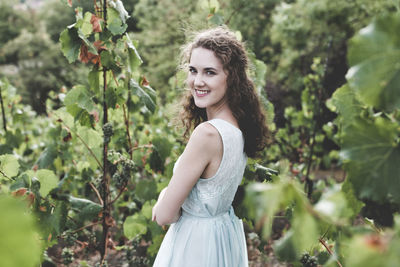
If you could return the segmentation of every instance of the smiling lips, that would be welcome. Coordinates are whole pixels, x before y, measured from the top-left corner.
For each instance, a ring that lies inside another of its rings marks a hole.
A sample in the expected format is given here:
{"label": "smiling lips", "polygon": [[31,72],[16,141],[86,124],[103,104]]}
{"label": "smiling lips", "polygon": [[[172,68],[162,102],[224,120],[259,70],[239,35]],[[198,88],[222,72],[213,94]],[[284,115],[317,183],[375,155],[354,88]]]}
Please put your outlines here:
{"label": "smiling lips", "polygon": [[201,97],[202,97],[209,94],[211,92],[208,90],[203,90],[195,89],[196,95],[196,96]]}

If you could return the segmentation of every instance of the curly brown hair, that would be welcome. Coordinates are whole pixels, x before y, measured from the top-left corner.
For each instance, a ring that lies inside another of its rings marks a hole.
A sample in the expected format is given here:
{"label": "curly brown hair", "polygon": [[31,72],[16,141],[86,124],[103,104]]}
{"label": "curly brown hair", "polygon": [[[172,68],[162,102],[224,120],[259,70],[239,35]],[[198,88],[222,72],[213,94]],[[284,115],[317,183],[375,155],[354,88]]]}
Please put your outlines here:
{"label": "curly brown hair", "polygon": [[[266,145],[268,130],[265,121],[265,116],[256,93],[253,82],[249,78],[247,73],[249,62],[244,45],[236,38],[235,34],[225,27],[221,26],[197,33],[192,41],[183,47],[182,54],[182,66],[186,66],[190,60],[192,49],[201,47],[213,51],[215,56],[221,61],[224,69],[228,73],[227,80],[227,94],[228,104],[243,134],[245,142],[244,150],[248,157],[256,157],[258,152],[263,150]],[[202,122],[207,121],[207,116],[205,108],[199,108],[195,105],[193,97],[189,89],[183,97],[183,105],[184,109],[181,113],[181,119],[185,127],[185,136],[187,137],[190,131]]]}

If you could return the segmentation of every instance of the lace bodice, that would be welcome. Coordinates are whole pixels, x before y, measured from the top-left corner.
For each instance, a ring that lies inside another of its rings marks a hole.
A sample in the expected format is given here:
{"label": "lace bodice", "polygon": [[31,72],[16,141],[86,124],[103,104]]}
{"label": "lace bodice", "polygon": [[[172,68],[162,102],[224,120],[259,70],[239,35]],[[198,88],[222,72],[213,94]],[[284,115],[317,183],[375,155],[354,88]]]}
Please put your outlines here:
{"label": "lace bodice", "polygon": [[[194,186],[182,207],[184,212],[199,217],[214,217],[229,211],[236,191],[241,182],[246,164],[247,158],[243,150],[244,146],[244,139],[241,131],[230,123],[221,119],[214,119],[207,122],[217,129],[222,139],[223,145],[223,156],[219,168],[214,176],[206,179],[200,178]],[[179,158],[175,164],[175,168],[179,163]]]}

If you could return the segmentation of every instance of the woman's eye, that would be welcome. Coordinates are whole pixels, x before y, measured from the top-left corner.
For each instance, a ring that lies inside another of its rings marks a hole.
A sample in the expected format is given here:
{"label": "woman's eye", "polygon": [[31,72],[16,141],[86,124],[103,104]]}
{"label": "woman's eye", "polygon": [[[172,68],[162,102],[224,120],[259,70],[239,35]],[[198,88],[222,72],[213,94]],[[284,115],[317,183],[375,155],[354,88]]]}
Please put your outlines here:
{"label": "woman's eye", "polygon": [[206,74],[209,75],[215,75],[215,72],[211,71],[207,71]]}
{"label": "woman's eye", "polygon": [[194,68],[190,68],[189,71],[191,73],[195,73],[196,71]]}

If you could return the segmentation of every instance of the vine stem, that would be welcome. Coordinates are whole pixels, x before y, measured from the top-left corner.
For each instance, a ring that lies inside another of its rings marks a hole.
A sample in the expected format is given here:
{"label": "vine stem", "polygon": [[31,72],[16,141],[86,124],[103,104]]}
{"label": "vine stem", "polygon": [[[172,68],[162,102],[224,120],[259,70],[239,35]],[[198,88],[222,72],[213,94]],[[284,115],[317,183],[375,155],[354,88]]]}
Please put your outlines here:
{"label": "vine stem", "polygon": [[[313,190],[313,186],[314,182],[309,178],[312,162],[313,162],[312,157],[314,153],[315,140],[318,127],[318,123],[321,118],[321,111],[323,100],[322,101],[323,95],[322,88],[317,83],[316,85],[314,80],[313,83],[313,87],[314,85],[317,89],[316,106],[316,113],[314,116],[314,123],[313,131],[312,135],[310,139],[311,144],[310,153],[308,158],[308,162],[306,175],[305,180],[305,189],[307,193],[307,197],[311,200]],[[322,80],[325,80],[329,63],[330,63],[329,59],[329,55],[332,45],[332,38],[330,38],[327,51],[327,54],[324,66],[324,70]]]}
{"label": "vine stem", "polygon": [[72,233],[76,233],[85,229],[88,228],[92,227],[99,224],[99,222],[93,222],[93,223],[83,226],[71,232]]}
{"label": "vine stem", "polygon": [[[333,252],[332,251],[326,243],[322,238],[319,238],[319,242],[324,246],[330,255],[333,255]],[[338,259],[336,259],[336,261],[339,267],[342,267],[342,265]]]}
{"label": "vine stem", "polygon": [[[102,188],[103,210],[102,225],[103,231],[99,249],[101,256],[101,266],[103,266],[107,253],[108,242],[109,238],[110,219],[111,215],[110,194],[110,177],[108,167],[108,162],[107,158],[108,150],[108,143],[103,139],[103,171]],[[107,80],[107,70],[103,65],[103,126],[108,123],[108,109],[106,100]],[[107,28],[107,0],[103,0],[103,11],[104,27]]]}
{"label": "vine stem", "polygon": [[137,146],[132,148],[132,151],[144,148],[151,148],[155,147],[151,144],[147,144],[145,145]]}
{"label": "vine stem", "polygon": [[2,175],[6,178],[10,180],[14,180],[15,182],[15,179],[13,178],[8,177],[4,172],[0,170],[0,174]]}
{"label": "vine stem", "polygon": [[2,87],[0,84],[0,100],[2,113],[3,125],[4,131],[7,132],[6,120],[4,107],[2,93]]}
{"label": "vine stem", "polygon": [[133,148],[130,135],[129,126],[129,122],[126,110],[126,106],[124,103],[122,107],[123,111],[124,119],[126,131],[129,147],[129,152],[130,158],[132,161],[133,157]]}
{"label": "vine stem", "polygon": [[226,25],[229,25],[229,23],[232,18],[238,11],[244,7],[245,3],[246,2],[244,2],[232,12],[229,17],[225,22]]}
{"label": "vine stem", "polygon": [[127,183],[127,181],[121,189],[120,189],[119,193],[115,198],[115,199],[110,202],[110,205],[114,203],[115,201],[119,199],[119,198],[122,194],[122,193],[126,191]]}
{"label": "vine stem", "polygon": [[98,199],[100,203],[100,205],[104,206],[103,205],[103,201],[101,197],[99,192],[93,184],[93,183],[90,182],[89,184],[93,190],[95,192]]}

